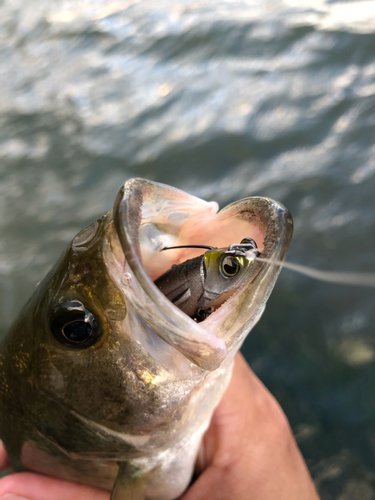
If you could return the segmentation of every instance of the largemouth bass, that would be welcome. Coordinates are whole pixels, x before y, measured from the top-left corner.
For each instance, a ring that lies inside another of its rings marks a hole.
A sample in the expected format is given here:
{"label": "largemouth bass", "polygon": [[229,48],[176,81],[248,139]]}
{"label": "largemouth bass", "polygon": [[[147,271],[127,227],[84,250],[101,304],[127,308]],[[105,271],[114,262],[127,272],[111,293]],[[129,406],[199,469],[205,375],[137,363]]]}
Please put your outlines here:
{"label": "largemouth bass", "polygon": [[[131,179],[119,192],[112,211],[79,233],[24,307],[1,346],[0,355],[0,435],[15,471],[29,470],[106,489],[112,491],[112,500],[172,500],[182,494],[189,484],[202,437],[209,424],[211,416],[229,381],[234,357],[243,340],[260,317],[279,273],[279,266],[257,261],[245,266],[238,285],[202,318],[196,321],[168,299],[154,282],[173,267],[205,253],[198,248],[169,248],[190,245],[210,245],[223,250],[249,237],[265,258],[283,260],[292,237],[292,221],[289,212],[280,204],[270,199],[257,197],[240,200],[218,212],[218,204],[206,202],[172,187],[141,179]],[[228,273],[233,272],[229,262]]]}

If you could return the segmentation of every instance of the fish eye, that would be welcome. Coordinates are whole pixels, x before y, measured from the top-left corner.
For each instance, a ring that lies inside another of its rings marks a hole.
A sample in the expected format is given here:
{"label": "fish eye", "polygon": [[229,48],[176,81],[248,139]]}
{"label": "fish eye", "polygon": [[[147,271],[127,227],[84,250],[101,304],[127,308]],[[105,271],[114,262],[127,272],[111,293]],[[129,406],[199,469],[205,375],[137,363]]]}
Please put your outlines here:
{"label": "fish eye", "polygon": [[80,301],[70,301],[58,305],[49,315],[49,324],[52,335],[61,343],[70,347],[81,348],[89,347],[97,341],[101,333],[101,329],[99,324],[95,317],[85,307]]}
{"label": "fish eye", "polygon": [[234,277],[240,271],[241,265],[239,261],[239,258],[235,256],[231,256],[225,255],[220,264],[220,271],[223,277],[228,278]]}

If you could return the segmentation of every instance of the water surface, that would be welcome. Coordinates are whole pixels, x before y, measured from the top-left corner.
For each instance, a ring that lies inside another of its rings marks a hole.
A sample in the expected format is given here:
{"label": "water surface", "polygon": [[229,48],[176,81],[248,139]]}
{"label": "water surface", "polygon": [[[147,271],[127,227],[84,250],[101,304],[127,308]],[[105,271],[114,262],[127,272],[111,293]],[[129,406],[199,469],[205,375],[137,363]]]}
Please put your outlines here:
{"label": "water surface", "polygon": [[[0,196],[0,286],[1,332],[2,336],[27,298],[68,242],[83,227],[110,209],[120,185],[131,177],[138,176],[170,184],[222,205],[249,195],[269,196],[282,202],[291,210],[296,228],[288,260],[330,270],[375,271],[375,1],[260,0],[236,1],[99,1],[6,0],[0,8],[1,69]],[[320,283],[284,269],[262,319],[246,341],[243,350],[252,367],[279,400],[287,414],[323,500],[375,500],[375,388],[374,290]]]}

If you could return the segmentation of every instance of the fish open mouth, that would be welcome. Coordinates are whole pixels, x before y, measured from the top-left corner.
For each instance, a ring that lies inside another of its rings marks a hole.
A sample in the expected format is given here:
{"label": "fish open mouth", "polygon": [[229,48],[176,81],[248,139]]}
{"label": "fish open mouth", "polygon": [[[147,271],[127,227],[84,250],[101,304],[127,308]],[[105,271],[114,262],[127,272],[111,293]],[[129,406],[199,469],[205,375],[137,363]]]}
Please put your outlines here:
{"label": "fish open mouth", "polygon": [[113,212],[114,225],[125,257],[123,268],[119,271],[125,295],[131,305],[142,318],[160,337],[178,350],[196,365],[206,370],[212,370],[218,367],[232,349],[237,346],[260,317],[279,273],[279,266],[255,260],[240,287],[201,322],[196,322],[172,303],[153,282],[174,265],[203,254],[205,250],[194,248],[179,248],[161,252],[162,248],[189,245],[207,245],[219,248],[226,248],[247,238],[254,239],[262,257],[280,260],[284,258],[290,243],[293,227],[291,216],[287,209],[280,204],[268,198],[252,197],[235,202],[218,212],[218,205],[214,202],[207,202],[169,186],[137,178],[127,182],[120,191],[116,199]]}

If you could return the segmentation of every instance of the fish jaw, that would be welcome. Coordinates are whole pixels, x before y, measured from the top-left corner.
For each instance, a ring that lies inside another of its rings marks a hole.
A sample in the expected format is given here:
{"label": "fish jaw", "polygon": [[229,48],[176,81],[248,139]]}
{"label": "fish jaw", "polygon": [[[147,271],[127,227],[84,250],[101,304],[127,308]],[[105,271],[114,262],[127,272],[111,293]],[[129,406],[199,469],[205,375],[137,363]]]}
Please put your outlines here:
{"label": "fish jaw", "polygon": [[197,323],[176,307],[158,290],[153,281],[173,265],[193,257],[202,252],[195,249],[180,249],[161,252],[162,248],[169,246],[204,244],[223,248],[240,241],[245,237],[253,237],[265,258],[283,260],[291,240],[293,224],[289,211],[279,203],[267,198],[254,197],[235,202],[217,213],[218,207],[215,202],[206,202],[177,189],[158,183],[136,178],[127,182],[119,192],[114,205],[113,214],[114,225],[123,255],[115,266],[109,265],[110,272],[122,290],[129,304],[157,335],[180,352],[191,362],[202,369],[212,371],[219,367],[230,351],[238,349],[244,337],[259,319],[279,274],[279,266],[260,262],[256,262],[244,283],[222,306],[201,323]]}

